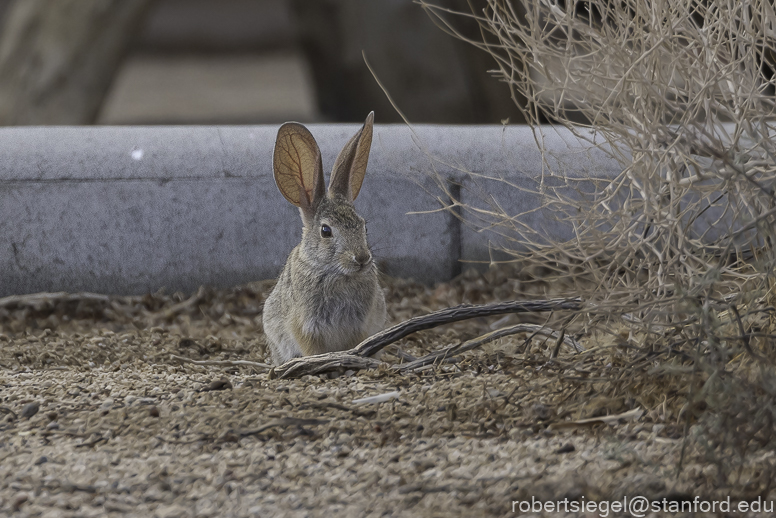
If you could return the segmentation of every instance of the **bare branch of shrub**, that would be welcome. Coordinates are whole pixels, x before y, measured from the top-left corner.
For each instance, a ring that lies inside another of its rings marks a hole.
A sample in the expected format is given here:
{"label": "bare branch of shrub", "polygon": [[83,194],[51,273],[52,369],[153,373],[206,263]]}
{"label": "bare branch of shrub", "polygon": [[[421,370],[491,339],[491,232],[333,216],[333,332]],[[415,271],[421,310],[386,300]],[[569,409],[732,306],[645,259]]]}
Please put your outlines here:
{"label": "bare branch of shrub", "polygon": [[544,326],[533,324],[518,324],[499,329],[465,342],[429,354],[413,361],[393,367],[401,372],[411,372],[427,365],[445,361],[453,357],[504,337],[520,333],[532,333],[532,336],[538,334],[554,338],[572,348],[577,352],[585,351],[580,343],[561,332],[555,331]]}
{"label": "bare branch of shrub", "polygon": [[[374,368],[387,364],[370,357],[385,347],[415,332],[432,328],[451,323],[478,317],[494,316],[513,313],[558,311],[563,310],[577,311],[583,308],[580,298],[520,301],[511,301],[482,305],[463,304],[452,308],[448,308],[406,320],[366,339],[351,350],[294,358],[270,371],[270,378],[283,378],[298,377],[348,369],[356,370]],[[457,354],[488,342],[486,340],[466,349],[457,350],[448,354]]]}
{"label": "bare branch of shrub", "polygon": [[[472,13],[455,13],[431,0],[417,0],[444,31],[466,40],[456,28],[456,16],[464,15],[479,22],[483,39],[470,42],[493,56],[496,76],[508,85],[525,116],[543,153],[545,169],[529,192],[542,203],[536,209],[555,216],[569,231],[570,239],[554,240],[527,222],[528,212],[511,214],[492,195],[464,205],[447,187],[447,179],[436,174],[444,209],[461,215],[472,226],[492,233],[523,271],[541,268],[541,280],[588,300],[586,318],[576,323],[584,333],[607,333],[634,354],[634,362],[659,361],[655,369],[681,377],[687,397],[686,412],[675,424],[687,430],[689,425],[702,420],[723,479],[735,463],[729,460],[746,455],[754,445],[776,444],[772,430],[776,415],[775,330],[776,276],[776,58],[776,9],[771,1],[709,2],[673,0],[641,1],[472,0]],[[569,130],[590,156],[606,156],[620,165],[622,172],[614,178],[572,175],[564,162],[544,147],[547,138],[557,125]],[[476,170],[468,174],[467,188],[476,194],[479,181],[501,181],[506,189],[521,188],[500,177]],[[638,379],[630,382],[642,392],[650,380]],[[611,381],[622,387],[628,377]],[[701,401],[707,412],[695,411]]]}
{"label": "bare branch of shrub", "polygon": [[84,292],[80,293],[55,292],[53,293],[38,293],[22,295],[14,295],[0,298],[0,308],[16,305],[37,305],[47,303],[70,301],[80,301],[84,300],[91,301],[108,302],[111,297],[107,295]]}
{"label": "bare branch of shrub", "polygon": [[264,370],[268,370],[272,368],[272,366],[264,363],[256,362],[245,360],[194,360],[184,357],[172,354],[170,358],[186,363],[203,366],[223,366],[227,367],[242,366],[246,366]]}

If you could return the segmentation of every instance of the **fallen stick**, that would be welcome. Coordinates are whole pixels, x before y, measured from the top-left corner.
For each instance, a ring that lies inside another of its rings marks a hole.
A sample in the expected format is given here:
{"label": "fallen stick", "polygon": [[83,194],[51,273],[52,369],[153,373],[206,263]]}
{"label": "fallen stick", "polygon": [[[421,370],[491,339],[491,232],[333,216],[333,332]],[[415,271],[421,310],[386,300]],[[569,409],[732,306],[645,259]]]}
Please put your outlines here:
{"label": "fallen stick", "polygon": [[475,305],[465,304],[437,311],[424,316],[414,317],[374,335],[366,339],[352,350],[352,353],[361,356],[372,356],[386,346],[398,340],[418,331],[429,329],[442,325],[479,317],[484,317],[515,313],[556,311],[557,310],[579,310],[582,306],[580,297],[569,299],[559,299],[524,301],[511,301],[482,305]]}
{"label": "fallen stick", "polygon": [[87,447],[92,447],[102,442],[107,442],[108,438],[103,436],[99,436],[91,441],[84,443],[76,444],[75,446],[76,448]]}
{"label": "fallen stick", "polygon": [[[0,308],[15,305],[38,305],[44,303],[69,302],[74,301],[119,302],[125,304],[130,304],[142,301],[143,296],[116,296],[87,292],[72,293],[68,292],[42,292],[33,294],[13,295],[0,298]],[[206,294],[204,287],[200,287],[196,293],[188,299],[161,310],[157,313],[149,312],[152,319],[169,319],[194,306],[204,298]]]}
{"label": "fallen stick", "polygon": [[560,421],[552,423],[548,427],[549,429],[554,430],[578,426],[588,426],[600,424],[614,424],[620,421],[637,421],[644,414],[644,410],[640,408],[635,408],[631,410],[617,415],[603,416],[584,419],[573,421]]}
{"label": "fallen stick", "polygon": [[578,352],[585,350],[579,343],[571,338],[551,329],[535,324],[518,324],[513,326],[502,328],[491,332],[471,340],[431,353],[416,360],[400,365],[394,367],[394,369],[403,372],[413,371],[425,366],[441,361],[445,361],[451,357],[476,348],[501,338],[523,332],[529,332],[543,335],[562,340],[562,342],[572,347]]}
{"label": "fallen stick", "polygon": [[398,391],[394,391],[390,392],[377,395],[364,398],[357,399],[352,401],[352,403],[357,405],[368,404],[377,404],[382,403],[388,401],[392,399],[398,399],[400,392]]}
{"label": "fallen stick", "polygon": [[204,287],[200,286],[196,294],[189,298],[157,313],[151,313],[151,318],[158,320],[165,320],[170,319],[177,315],[177,314],[187,310],[194,306],[202,300],[206,293]]}
{"label": "fallen stick", "polygon": [[409,362],[417,360],[417,358],[410,354],[403,351],[400,347],[396,346],[394,346],[395,350],[393,352],[398,358],[407,362]]}
{"label": "fallen stick", "polygon": [[172,358],[185,363],[204,366],[248,366],[268,370],[272,368],[272,366],[267,364],[245,360],[203,360],[199,361],[171,354]]}
{"label": "fallen stick", "polygon": [[537,300],[529,301],[512,301],[483,305],[471,305],[467,304],[441,310],[422,316],[412,318],[369,337],[351,350],[294,358],[270,370],[270,378],[287,378],[318,374],[341,369],[357,369],[375,368],[386,364],[370,357],[388,345],[415,332],[433,328],[442,325],[478,317],[485,317],[513,313],[554,311],[559,310],[578,310],[583,307],[580,298],[565,299]]}
{"label": "fallen stick", "polygon": [[359,417],[371,417],[375,415],[376,411],[372,410],[363,411],[358,409],[346,406],[341,404],[330,402],[311,402],[307,403],[303,403],[297,407],[300,411],[307,408],[325,409],[329,408],[349,412]]}
{"label": "fallen stick", "polygon": [[199,438],[181,441],[182,440],[171,440],[159,435],[154,437],[161,442],[169,444],[187,445],[203,441],[228,442],[236,442],[241,438],[257,435],[267,430],[278,427],[295,426],[312,426],[329,424],[329,420],[311,419],[305,419],[286,417],[272,420],[261,426],[256,429],[239,431],[227,430],[217,437],[213,434],[202,434]]}
{"label": "fallen stick", "polygon": [[329,423],[329,420],[310,419],[306,419],[286,417],[275,419],[253,430],[239,431],[233,432],[240,437],[246,437],[259,434],[269,429],[278,427],[291,426],[309,426],[324,425]]}
{"label": "fallen stick", "polygon": [[0,412],[7,414],[12,416],[14,420],[18,420],[19,419],[16,413],[14,412],[9,408],[2,406],[0,406]]}
{"label": "fallen stick", "polygon": [[48,302],[73,301],[77,301],[84,300],[106,302],[110,300],[110,296],[106,295],[85,292],[79,293],[56,292],[52,293],[38,293],[22,295],[14,295],[0,298],[0,307],[5,307],[18,304],[27,305],[38,304]]}
{"label": "fallen stick", "polygon": [[373,358],[359,356],[353,353],[354,349],[346,351],[341,351],[303,357],[295,358],[269,371],[269,379],[300,377],[306,375],[312,375],[342,370],[359,370],[379,368],[381,365],[388,366],[388,364]]}

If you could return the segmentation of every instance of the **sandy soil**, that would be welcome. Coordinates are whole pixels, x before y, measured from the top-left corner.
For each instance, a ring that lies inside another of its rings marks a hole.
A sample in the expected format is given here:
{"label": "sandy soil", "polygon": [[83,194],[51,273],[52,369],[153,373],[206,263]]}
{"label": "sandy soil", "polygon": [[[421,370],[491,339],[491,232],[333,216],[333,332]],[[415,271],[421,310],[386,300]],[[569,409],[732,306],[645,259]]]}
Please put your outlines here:
{"label": "sandy soil", "polygon": [[[658,385],[642,392],[617,390],[605,373],[631,359],[619,349],[582,339],[589,351],[576,357],[566,350],[553,361],[543,340],[519,334],[466,355],[460,362],[405,375],[386,370],[272,381],[260,368],[183,365],[172,354],[196,360],[263,360],[268,357],[261,328],[261,307],[272,283],[262,282],[227,290],[202,290],[188,298],[181,294],[8,304],[0,307],[0,515],[61,517],[102,516],[184,517],[237,516],[511,516],[515,500],[601,501],[643,496],[654,502],[724,497],[718,468],[695,443],[683,441],[675,394],[661,393]],[[530,286],[493,271],[485,276],[472,274],[433,288],[388,278],[386,288],[390,317],[394,322],[459,303],[538,297],[548,286]],[[520,320],[514,316],[466,322],[416,334],[398,344],[402,351],[416,356]],[[759,487],[759,476],[776,462],[774,452],[763,451],[749,457],[739,468],[733,498],[752,498],[746,487]],[[357,399],[394,392],[399,396],[378,404],[358,404]],[[390,347],[381,359],[399,363],[399,353]],[[535,315],[521,320],[543,322],[547,315]],[[685,455],[678,478],[677,465],[684,445]],[[563,516],[567,513],[546,512],[533,515]]]}

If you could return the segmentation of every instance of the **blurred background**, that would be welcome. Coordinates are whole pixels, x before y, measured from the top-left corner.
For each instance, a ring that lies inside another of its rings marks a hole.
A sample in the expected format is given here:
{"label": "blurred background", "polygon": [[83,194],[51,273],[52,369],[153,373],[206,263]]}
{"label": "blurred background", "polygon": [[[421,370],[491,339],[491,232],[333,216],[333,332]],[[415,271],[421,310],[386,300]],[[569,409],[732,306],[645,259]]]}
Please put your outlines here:
{"label": "blurred background", "polygon": [[[279,123],[290,119],[305,122],[361,122],[371,109],[380,123],[401,121],[363,61],[362,51],[396,102],[412,123],[480,124],[522,121],[507,86],[487,72],[496,66],[490,55],[445,33],[413,0],[0,0],[0,125],[74,125],[233,124]],[[456,26],[466,35],[479,40],[477,24],[456,16]],[[440,0],[440,4],[456,11],[469,11],[467,0]]]}

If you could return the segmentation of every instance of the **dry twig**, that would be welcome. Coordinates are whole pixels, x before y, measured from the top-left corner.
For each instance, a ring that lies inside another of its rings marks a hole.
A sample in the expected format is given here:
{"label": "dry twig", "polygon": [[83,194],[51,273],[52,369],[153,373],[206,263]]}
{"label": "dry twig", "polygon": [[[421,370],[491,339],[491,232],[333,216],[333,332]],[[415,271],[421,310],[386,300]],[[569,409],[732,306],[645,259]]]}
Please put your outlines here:
{"label": "dry twig", "polygon": [[14,420],[18,421],[19,418],[15,412],[9,408],[2,406],[0,406],[0,412],[7,414],[12,416]]}
{"label": "dry twig", "polygon": [[160,312],[153,315],[153,318],[162,321],[170,319],[181,313],[185,312],[194,306],[202,300],[206,294],[204,286],[200,286],[197,292],[191,297],[168,308],[167,308]]}
{"label": "dry twig", "polygon": [[585,350],[576,340],[563,334],[545,327],[533,324],[518,324],[513,326],[496,330],[466,342],[437,351],[411,362],[394,367],[397,370],[401,372],[411,372],[428,365],[444,361],[452,357],[481,346],[485,344],[510,335],[525,332],[540,334],[557,338],[560,342],[565,343],[579,352]]}
{"label": "dry twig", "polygon": [[253,430],[239,431],[235,433],[241,437],[257,435],[267,430],[278,427],[297,426],[315,426],[328,424],[329,420],[311,419],[307,419],[286,417],[284,418],[275,419]]}
{"label": "dry twig", "polygon": [[560,310],[575,311],[582,309],[582,302],[579,297],[570,298],[543,300],[511,301],[482,305],[463,304],[458,306],[437,311],[424,316],[414,317],[374,335],[366,339],[352,350],[354,354],[361,356],[372,356],[386,346],[415,332],[432,328],[442,325],[479,317],[484,317],[515,313],[556,311]]}
{"label": "dry twig", "polygon": [[24,295],[14,295],[0,298],[0,308],[15,305],[39,305],[43,303],[51,303],[71,301],[79,301],[84,300],[91,301],[108,302],[111,298],[107,295],[85,292],[78,293],[58,292],[49,293],[44,292]]}
{"label": "dry twig", "polygon": [[384,363],[369,357],[388,345],[415,332],[436,327],[441,325],[478,317],[493,316],[510,313],[537,312],[564,310],[576,311],[582,308],[581,299],[577,298],[524,301],[513,301],[477,306],[467,304],[441,310],[422,316],[412,318],[365,339],[362,343],[350,350],[296,358],[270,370],[270,376],[280,378],[298,377],[310,374],[318,374],[343,369],[360,369],[377,368]]}
{"label": "dry twig", "polygon": [[171,354],[171,357],[176,360],[186,363],[204,366],[224,366],[228,367],[235,366],[246,366],[266,370],[272,369],[272,366],[267,364],[245,360],[194,360],[176,355]]}

